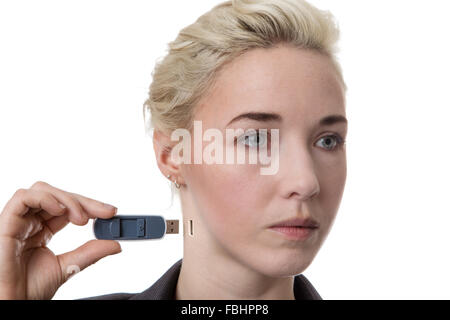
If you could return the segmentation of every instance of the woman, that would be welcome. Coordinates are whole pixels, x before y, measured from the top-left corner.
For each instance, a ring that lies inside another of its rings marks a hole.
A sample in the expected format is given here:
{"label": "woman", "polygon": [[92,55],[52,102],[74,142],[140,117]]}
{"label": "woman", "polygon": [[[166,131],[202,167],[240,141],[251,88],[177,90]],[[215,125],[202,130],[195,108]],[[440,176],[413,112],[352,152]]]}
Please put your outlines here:
{"label": "woman", "polygon": [[[180,32],[176,40],[169,44],[170,50],[167,56],[156,65],[144,111],[150,111],[155,155],[162,174],[173,181],[180,196],[184,225],[193,228],[184,234],[184,255],[152,287],[139,294],[119,293],[88,298],[90,299],[321,299],[320,295],[301,273],[309,266],[329,233],[341,201],[346,179],[346,162],[345,139],[347,132],[345,113],[345,85],[340,67],[335,56],[339,32],[329,12],[319,10],[302,0],[234,0],[219,4]],[[120,252],[120,245],[116,241],[94,240],[73,251],[56,257],[45,245],[49,237],[69,222],[81,225],[86,224],[89,218],[114,216],[114,209],[105,209],[96,201],[40,182],[28,189],[20,189],[7,204],[1,215],[0,298],[51,298],[70,275],[65,270],[71,265],[79,266],[81,270],[104,256]],[[271,172],[261,175],[263,164],[210,161],[237,150],[244,150],[251,157],[270,150]],[[182,142],[193,146],[200,141],[201,162],[195,161],[196,155],[183,148],[171,133],[181,128],[192,135]],[[214,153],[204,152],[212,145],[202,134],[209,129],[216,131]],[[229,139],[222,139],[230,129],[245,133]],[[13,253],[18,251],[28,250],[18,260]],[[58,202],[66,205],[66,209],[57,209]]]}

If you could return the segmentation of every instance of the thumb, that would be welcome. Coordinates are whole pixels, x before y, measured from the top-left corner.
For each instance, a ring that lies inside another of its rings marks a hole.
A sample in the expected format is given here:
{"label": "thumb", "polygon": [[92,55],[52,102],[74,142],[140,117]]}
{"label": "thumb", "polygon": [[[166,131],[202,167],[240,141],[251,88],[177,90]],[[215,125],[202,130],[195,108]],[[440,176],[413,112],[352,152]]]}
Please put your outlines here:
{"label": "thumb", "polygon": [[116,254],[122,251],[119,242],[112,240],[90,240],[76,249],[57,256],[57,258],[61,267],[62,277],[62,283],[66,282],[70,277],[106,256]]}

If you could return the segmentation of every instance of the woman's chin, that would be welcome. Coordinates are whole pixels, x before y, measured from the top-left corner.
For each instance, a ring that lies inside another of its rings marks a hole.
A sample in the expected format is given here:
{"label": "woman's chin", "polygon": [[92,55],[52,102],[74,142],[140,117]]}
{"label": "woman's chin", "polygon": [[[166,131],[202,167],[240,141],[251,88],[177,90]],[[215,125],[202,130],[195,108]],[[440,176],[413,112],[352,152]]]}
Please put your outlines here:
{"label": "woman's chin", "polygon": [[261,273],[271,277],[289,277],[297,275],[305,271],[310,264],[311,264],[312,260],[307,257],[303,257],[298,255],[296,256],[289,255],[281,256],[282,255],[273,256],[269,259],[261,263],[259,267]]}

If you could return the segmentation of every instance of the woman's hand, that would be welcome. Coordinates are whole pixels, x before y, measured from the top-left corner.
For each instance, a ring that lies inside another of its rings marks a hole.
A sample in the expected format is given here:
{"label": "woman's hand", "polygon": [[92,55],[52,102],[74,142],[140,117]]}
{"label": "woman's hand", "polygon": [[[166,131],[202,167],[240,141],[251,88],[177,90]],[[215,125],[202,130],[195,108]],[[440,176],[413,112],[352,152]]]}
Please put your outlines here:
{"label": "woman's hand", "polygon": [[[0,299],[51,299],[57,290],[71,275],[72,271],[80,271],[104,257],[121,252],[120,244],[113,240],[91,240],[74,250],[60,255],[55,255],[46,245],[54,234],[63,228],[70,222],[80,226],[86,224],[89,219],[100,218],[112,218],[116,213],[116,209],[101,202],[56,188],[44,182],[38,181],[30,189],[18,189],[5,206],[0,216]],[[62,203],[66,208],[60,207]]]}

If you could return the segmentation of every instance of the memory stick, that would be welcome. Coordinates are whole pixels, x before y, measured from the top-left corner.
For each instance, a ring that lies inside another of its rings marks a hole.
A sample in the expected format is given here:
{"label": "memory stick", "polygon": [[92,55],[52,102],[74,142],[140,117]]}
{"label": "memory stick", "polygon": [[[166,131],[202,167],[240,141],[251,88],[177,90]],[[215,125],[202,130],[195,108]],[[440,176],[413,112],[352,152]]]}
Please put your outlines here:
{"label": "memory stick", "polygon": [[94,234],[97,239],[112,240],[134,240],[157,239],[163,238],[165,234],[179,234],[179,220],[165,220],[164,217],[156,215],[117,215],[108,219],[96,218],[93,224],[93,228]]}

